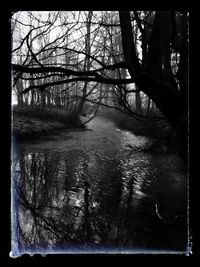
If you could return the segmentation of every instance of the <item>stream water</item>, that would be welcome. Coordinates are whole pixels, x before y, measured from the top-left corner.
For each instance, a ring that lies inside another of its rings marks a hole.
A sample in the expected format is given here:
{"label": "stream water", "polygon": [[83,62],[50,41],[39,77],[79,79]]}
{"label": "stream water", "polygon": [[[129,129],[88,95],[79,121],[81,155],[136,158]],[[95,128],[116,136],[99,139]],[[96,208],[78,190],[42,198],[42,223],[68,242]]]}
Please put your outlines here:
{"label": "stream water", "polygon": [[97,117],[90,122],[85,130],[75,129],[58,131],[34,141],[27,142],[13,148],[12,160],[12,250],[15,255],[25,253],[56,251],[75,252],[79,251],[84,252],[102,252],[109,251],[118,253],[140,251],[175,251],[186,252],[188,240],[187,229],[187,175],[178,155],[166,153],[154,154],[142,152],[139,148],[151,145],[151,140],[145,137],[137,136],[128,131],[117,128],[112,122],[101,117]]}

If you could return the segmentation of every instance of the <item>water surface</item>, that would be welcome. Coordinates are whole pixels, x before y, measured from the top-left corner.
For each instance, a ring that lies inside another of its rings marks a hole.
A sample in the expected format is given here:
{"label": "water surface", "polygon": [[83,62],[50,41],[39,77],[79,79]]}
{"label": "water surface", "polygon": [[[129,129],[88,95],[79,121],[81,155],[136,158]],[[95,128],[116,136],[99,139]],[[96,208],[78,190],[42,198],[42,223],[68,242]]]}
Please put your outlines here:
{"label": "water surface", "polygon": [[[24,252],[37,251],[59,250],[70,251],[77,250],[103,251],[117,251],[152,250],[187,251],[187,229],[186,225],[187,203],[187,177],[184,168],[178,155],[166,153],[158,154],[145,153],[138,149],[148,146],[152,143],[148,138],[135,135],[128,131],[119,129],[111,122],[101,117],[97,117],[88,124],[87,130],[76,129],[59,131],[35,141],[29,141],[13,149],[13,162],[12,166],[13,178],[13,210],[12,214],[13,224],[13,254],[19,254]],[[158,215],[162,216],[160,220]]]}

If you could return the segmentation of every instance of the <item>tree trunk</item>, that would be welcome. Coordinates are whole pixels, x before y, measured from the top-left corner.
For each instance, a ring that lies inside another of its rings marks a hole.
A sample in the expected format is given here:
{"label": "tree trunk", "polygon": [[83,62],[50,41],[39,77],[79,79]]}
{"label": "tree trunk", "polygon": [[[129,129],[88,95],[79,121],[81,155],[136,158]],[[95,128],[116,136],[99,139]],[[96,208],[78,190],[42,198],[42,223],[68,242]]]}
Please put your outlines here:
{"label": "tree trunk", "polygon": [[[90,43],[90,38],[91,32],[90,34],[91,28],[91,23],[93,11],[89,11],[87,21],[87,31],[85,43],[85,49],[87,54],[85,57],[85,63],[84,70],[89,71],[90,67],[90,57],[88,56],[87,55],[90,55],[91,50]],[[87,92],[87,90],[88,82],[85,82],[83,88],[83,92],[80,103],[79,104],[74,115],[77,116],[82,112],[85,101],[86,96]]]}
{"label": "tree trunk", "polygon": [[45,92],[43,91],[42,90],[41,94],[42,108],[45,108],[45,103],[46,105],[45,100]]}
{"label": "tree trunk", "polygon": [[146,111],[146,115],[149,116],[150,114],[150,108],[151,100],[148,96],[147,108]]}
{"label": "tree trunk", "polygon": [[135,51],[135,46],[133,38],[130,16],[129,12],[119,12],[120,16],[120,20],[123,46],[125,60],[127,64],[129,72],[132,78],[135,79],[135,84],[152,100],[175,129],[179,135],[184,147],[184,153],[187,153],[186,149],[187,145],[187,119],[186,115],[187,107],[186,103],[188,87],[188,79],[187,75],[188,69],[188,63],[186,58],[188,58],[187,39],[187,22],[182,22],[185,26],[185,30],[182,38],[186,47],[182,51],[181,59],[184,64],[180,62],[180,87],[182,87],[179,94],[176,84],[173,79],[171,72],[169,70],[169,61],[170,54],[169,52],[172,35],[172,24],[170,12],[156,12],[152,31],[149,42],[147,61],[143,69],[142,70]]}
{"label": "tree trunk", "polygon": [[135,98],[136,110],[137,113],[142,114],[141,101],[141,99],[140,92],[136,92],[135,94]]}

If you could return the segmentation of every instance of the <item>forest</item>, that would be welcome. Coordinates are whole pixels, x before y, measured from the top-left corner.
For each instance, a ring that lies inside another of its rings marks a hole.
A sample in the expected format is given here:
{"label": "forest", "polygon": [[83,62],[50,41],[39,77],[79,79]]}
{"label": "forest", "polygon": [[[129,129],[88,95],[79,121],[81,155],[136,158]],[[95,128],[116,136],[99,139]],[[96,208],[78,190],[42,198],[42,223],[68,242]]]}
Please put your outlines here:
{"label": "forest", "polygon": [[[11,27],[12,115],[12,145],[13,161],[12,165],[14,210],[18,211],[13,218],[13,256],[27,251],[51,248],[94,248],[102,251],[102,247],[119,251],[137,249],[163,249],[188,252],[187,217],[187,187],[188,183],[187,170],[188,159],[189,69],[189,11],[161,11],[25,11],[13,12],[10,22]],[[173,239],[176,231],[177,241]]]}

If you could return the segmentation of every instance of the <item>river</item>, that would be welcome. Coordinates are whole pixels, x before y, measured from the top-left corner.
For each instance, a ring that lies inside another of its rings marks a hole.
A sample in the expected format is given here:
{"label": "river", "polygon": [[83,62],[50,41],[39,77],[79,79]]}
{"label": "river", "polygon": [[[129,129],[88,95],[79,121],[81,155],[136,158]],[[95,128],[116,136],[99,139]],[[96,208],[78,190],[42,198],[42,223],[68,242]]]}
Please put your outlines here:
{"label": "river", "polygon": [[136,136],[131,132],[117,128],[114,123],[102,117],[97,117],[88,124],[87,129],[60,130],[36,140],[14,146],[12,154],[12,242],[13,255],[38,252],[43,253],[61,251],[69,253],[86,252],[107,253],[129,253],[151,251],[155,252],[164,251],[185,253],[188,246],[187,201],[187,190],[188,186],[187,175],[178,154],[169,152],[153,154],[145,152],[140,149],[150,145],[152,141],[146,137]]}

